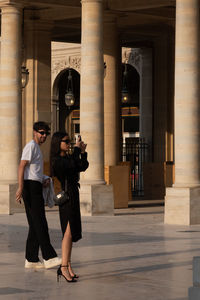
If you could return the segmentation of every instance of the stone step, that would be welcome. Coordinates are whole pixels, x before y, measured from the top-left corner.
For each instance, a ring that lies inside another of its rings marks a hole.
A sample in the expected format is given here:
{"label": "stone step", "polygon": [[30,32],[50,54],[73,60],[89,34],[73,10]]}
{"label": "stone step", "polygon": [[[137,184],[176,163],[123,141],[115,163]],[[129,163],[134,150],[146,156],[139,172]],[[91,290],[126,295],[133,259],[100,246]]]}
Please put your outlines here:
{"label": "stone step", "polygon": [[163,206],[164,204],[164,200],[152,200],[136,199],[138,200],[133,200],[128,202],[128,207],[132,207],[147,206],[147,207],[150,206],[148,207],[153,206]]}

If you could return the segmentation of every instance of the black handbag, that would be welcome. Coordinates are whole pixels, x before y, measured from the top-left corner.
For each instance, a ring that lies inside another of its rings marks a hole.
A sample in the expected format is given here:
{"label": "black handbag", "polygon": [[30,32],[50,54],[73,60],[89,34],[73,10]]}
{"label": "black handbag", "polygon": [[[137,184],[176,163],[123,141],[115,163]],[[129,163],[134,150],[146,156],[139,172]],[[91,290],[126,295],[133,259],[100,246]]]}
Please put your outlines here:
{"label": "black handbag", "polygon": [[53,196],[55,197],[53,198],[56,205],[60,205],[59,206],[69,201],[69,194],[67,190],[67,180],[65,177],[65,189],[63,190],[59,193]]}

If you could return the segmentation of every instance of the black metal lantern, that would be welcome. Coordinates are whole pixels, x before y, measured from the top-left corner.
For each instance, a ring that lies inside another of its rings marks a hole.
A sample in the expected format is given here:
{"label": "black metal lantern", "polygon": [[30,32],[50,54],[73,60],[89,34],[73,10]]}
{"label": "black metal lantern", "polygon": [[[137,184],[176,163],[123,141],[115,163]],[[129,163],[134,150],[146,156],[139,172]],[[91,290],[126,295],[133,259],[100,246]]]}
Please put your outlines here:
{"label": "black metal lantern", "polygon": [[123,104],[125,104],[129,102],[129,96],[130,98],[127,86],[127,73],[128,75],[127,68],[127,64],[125,64],[125,67],[123,75],[122,89],[121,94],[121,100]]}
{"label": "black metal lantern", "polygon": [[22,66],[21,69],[21,82],[22,88],[25,88],[28,82],[29,77],[29,73],[28,69],[24,66]]}
{"label": "black metal lantern", "polygon": [[107,66],[105,61],[104,64],[104,79],[106,75],[106,72]]}
{"label": "black metal lantern", "polygon": [[69,73],[68,77],[67,88],[65,95],[65,104],[68,106],[73,106],[75,102],[75,99],[73,91],[73,82],[72,78],[71,69],[69,69]]}

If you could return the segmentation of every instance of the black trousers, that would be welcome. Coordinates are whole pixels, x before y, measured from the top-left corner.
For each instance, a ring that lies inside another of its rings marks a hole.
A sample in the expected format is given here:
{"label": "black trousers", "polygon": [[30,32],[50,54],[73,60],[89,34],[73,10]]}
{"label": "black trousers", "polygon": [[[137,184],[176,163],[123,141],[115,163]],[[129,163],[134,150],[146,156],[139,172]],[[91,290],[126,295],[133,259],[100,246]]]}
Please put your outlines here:
{"label": "black trousers", "polygon": [[47,220],[46,219],[44,205],[44,201],[42,193],[42,185],[40,182],[31,180],[24,180],[23,198],[25,206],[26,214],[29,226],[29,230],[27,239],[26,244],[26,251],[25,256],[28,261],[33,262],[37,262],[39,259],[38,255],[40,246],[43,258],[43,259],[47,260],[51,258],[58,256],[55,251],[50,242],[48,230]]}

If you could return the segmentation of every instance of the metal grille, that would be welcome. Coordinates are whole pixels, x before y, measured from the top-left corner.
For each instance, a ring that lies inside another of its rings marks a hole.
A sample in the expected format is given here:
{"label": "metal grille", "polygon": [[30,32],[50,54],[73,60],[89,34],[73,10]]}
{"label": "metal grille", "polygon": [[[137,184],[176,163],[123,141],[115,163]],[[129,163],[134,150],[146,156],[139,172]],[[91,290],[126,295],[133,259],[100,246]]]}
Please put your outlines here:
{"label": "metal grille", "polygon": [[127,142],[123,144],[123,150],[122,154],[123,158],[123,161],[130,161],[131,165],[131,175],[130,173],[131,179],[131,184],[132,196],[143,196],[144,194],[143,173],[143,165],[147,156],[148,146],[148,144],[144,142],[144,139],[134,138],[129,138],[125,141]]}

